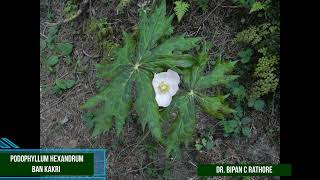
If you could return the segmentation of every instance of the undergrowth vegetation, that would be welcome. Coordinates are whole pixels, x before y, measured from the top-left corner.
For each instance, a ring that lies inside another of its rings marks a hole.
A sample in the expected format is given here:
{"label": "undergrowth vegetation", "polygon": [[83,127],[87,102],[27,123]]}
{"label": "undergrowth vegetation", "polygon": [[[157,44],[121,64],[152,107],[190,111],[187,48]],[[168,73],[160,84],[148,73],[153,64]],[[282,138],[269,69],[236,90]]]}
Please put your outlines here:
{"label": "undergrowth vegetation", "polygon": [[276,91],[279,83],[279,67],[278,69],[279,62],[280,46],[279,42],[280,34],[279,9],[277,7],[279,6],[279,2],[275,1],[267,1],[268,5],[272,3],[275,5],[264,8],[264,16],[261,14],[256,14],[263,17],[261,21],[256,25],[251,25],[240,32],[235,37],[234,41],[250,48],[250,52],[246,51],[242,51],[239,55],[240,57],[247,56],[246,60],[248,63],[252,55],[256,60],[250,63],[255,65],[254,70],[253,76],[255,80],[249,87],[249,93],[248,98],[250,102]]}
{"label": "undergrowth vegetation", "polygon": [[[278,49],[274,43],[278,43],[277,39],[270,42],[271,37],[277,36],[279,25],[274,22],[267,22],[246,28],[235,36],[234,43],[239,43],[245,47],[238,55],[238,59],[228,60],[221,57],[209,61],[214,62],[211,72],[204,73],[208,65],[209,57],[208,52],[213,45],[197,37],[187,38],[182,35],[175,35],[172,25],[173,15],[166,17],[166,5],[163,1],[151,14],[140,7],[139,12],[140,19],[136,31],[131,34],[123,32],[123,46],[114,45],[106,38],[112,29],[105,19],[93,19],[87,25],[87,31],[95,36],[103,48],[111,52],[104,56],[103,62],[97,65],[97,74],[99,86],[98,93],[83,104],[82,108],[90,112],[89,127],[93,129],[93,136],[97,136],[111,129],[114,123],[117,136],[121,136],[125,124],[129,116],[136,112],[143,131],[147,128],[155,139],[165,145],[167,155],[180,155],[181,145],[187,145],[194,142],[195,131],[197,122],[196,114],[200,106],[204,113],[220,121],[225,136],[238,136],[251,137],[251,118],[246,115],[248,108],[253,108],[258,111],[263,111],[266,105],[265,101],[261,97],[275,91],[279,83],[277,66],[279,62]],[[171,69],[179,73],[182,79],[178,93],[174,96],[169,108],[159,108],[155,100],[155,93],[151,85],[152,75],[166,70]],[[179,22],[188,10],[189,6],[188,2],[174,1],[174,11]],[[243,2],[239,0],[240,5],[251,8],[250,13],[268,9],[270,2],[265,2],[263,8],[259,7],[260,2],[250,1]],[[195,143],[198,150],[205,148],[209,151],[213,146],[213,135],[208,135]],[[254,81],[242,84],[243,75],[251,73]],[[205,12],[207,8],[208,1],[202,1],[197,4]],[[118,6],[124,7],[131,1],[121,1]],[[235,101],[227,103],[230,95]],[[249,70],[254,67],[254,72]]]}
{"label": "undergrowth vegetation", "polygon": [[[83,122],[89,130],[93,138],[99,137],[108,132],[114,133],[117,138],[109,149],[116,150],[120,143],[125,143],[127,139],[122,139],[126,126],[131,123],[139,124],[137,132],[146,136],[142,145],[150,160],[157,161],[158,146],[164,147],[166,157],[180,158],[186,148],[199,154],[210,152],[217,147],[216,139],[250,139],[254,134],[253,124],[255,120],[251,113],[273,114],[275,95],[279,93],[280,83],[280,37],[279,2],[275,0],[226,0],[221,4],[206,0],[191,1],[187,0],[154,1],[148,0],[142,1],[120,0],[116,1],[104,0],[105,7],[113,3],[115,19],[138,13],[138,22],[134,22],[132,27],[121,27],[120,31],[125,30],[120,37],[118,22],[103,16],[92,16],[92,11],[82,14],[90,16],[81,25],[79,32],[83,34],[86,40],[92,42],[89,49],[77,48],[78,44],[59,37],[60,26],[49,26],[44,32],[40,39],[40,47],[41,67],[51,79],[50,83],[39,88],[59,97],[71,91],[81,83],[75,74],[85,73],[89,67],[96,76],[92,82],[94,95],[81,99],[82,104],[77,103],[81,109]],[[234,56],[229,56],[227,50],[220,54],[216,51],[226,47],[217,47],[213,37],[203,37],[202,29],[206,29],[205,22],[199,27],[193,27],[184,33],[178,28],[188,21],[192,15],[204,18],[218,18],[210,16],[216,11],[229,10],[241,12],[244,17],[239,18],[239,26],[230,36],[226,41],[230,42],[230,46],[236,46]],[[155,97],[157,93],[152,83],[155,75],[169,70],[176,72],[179,77],[179,88],[173,96],[168,107],[159,106]],[[169,179],[171,175],[172,165],[169,160],[165,160],[164,167],[159,172],[158,167],[151,165],[144,169],[149,177],[160,179]],[[63,3],[62,18],[69,19],[74,17],[79,9],[79,2],[75,0],[68,0]],[[76,71],[71,76],[59,77],[56,72],[63,66]],[[199,128],[203,116],[208,117],[210,126]],[[92,64],[86,66],[82,65],[82,51]],[[267,133],[276,137],[279,129],[270,129]],[[51,22],[55,17],[48,11],[47,21]],[[129,11],[134,7],[135,11]]]}

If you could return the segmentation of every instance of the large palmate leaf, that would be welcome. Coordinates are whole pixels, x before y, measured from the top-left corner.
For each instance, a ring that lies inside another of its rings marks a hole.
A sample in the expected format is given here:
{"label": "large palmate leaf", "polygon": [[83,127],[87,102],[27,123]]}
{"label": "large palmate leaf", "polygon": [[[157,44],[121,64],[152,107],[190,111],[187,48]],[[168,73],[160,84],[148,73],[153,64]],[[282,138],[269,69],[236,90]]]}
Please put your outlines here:
{"label": "large palmate leaf", "polygon": [[[145,11],[140,11],[140,19],[138,27],[138,37],[134,37],[127,33],[123,33],[123,46],[117,49],[112,58],[107,61],[97,65],[97,77],[108,80],[108,83],[94,96],[88,99],[82,106],[82,108],[91,111],[94,115],[93,122],[94,126],[93,135],[96,136],[112,128],[114,122],[116,131],[118,135],[122,132],[126,120],[132,107],[137,112],[143,131],[147,126],[153,136],[158,140],[162,140],[162,135],[159,111],[151,81],[154,73],[171,68],[181,72],[180,68],[186,68],[190,67],[196,62],[194,58],[191,54],[187,54],[187,51],[197,46],[201,38],[187,38],[183,36],[167,37],[172,31],[171,21],[173,16],[166,17],[166,8],[165,1],[162,2],[149,17]],[[131,91],[135,88],[135,92]]]}
{"label": "large palmate leaf", "polygon": [[140,71],[140,72],[136,74],[136,88],[137,98],[135,104],[136,110],[140,118],[140,121],[142,125],[143,130],[145,129],[145,125],[148,124],[148,126],[151,131],[151,132],[155,138],[160,139],[161,137],[160,119],[160,115],[158,111],[158,107],[155,100],[155,96],[153,88],[151,84],[151,79],[149,74],[143,70]]}
{"label": "large palmate leaf", "polygon": [[172,108],[176,108],[179,114],[171,126],[167,140],[165,142],[167,149],[166,151],[168,155],[170,153],[179,154],[179,149],[176,147],[183,143],[187,143],[192,140],[193,131],[194,131],[196,124],[195,99],[189,96],[178,96],[173,99],[175,99],[173,103],[170,107]]}
{"label": "large palmate leaf", "polygon": [[118,76],[110,83],[108,87],[103,90],[100,94],[91,98],[85,103],[84,103],[82,107],[87,109],[92,108],[99,104],[103,104],[101,108],[95,113],[95,117],[93,118],[94,124],[95,122],[94,136],[102,133],[106,130],[111,129],[113,117],[115,120],[115,125],[117,134],[121,134],[123,126],[127,117],[130,106],[131,97],[132,81],[129,71],[125,71]]}
{"label": "large palmate leaf", "polygon": [[236,61],[223,61],[221,60],[217,61],[213,70],[206,75],[203,72],[209,59],[208,52],[211,46],[205,43],[202,49],[198,54],[196,59],[198,63],[191,68],[183,72],[183,86],[186,88],[184,92],[181,92],[178,98],[174,98],[172,103],[164,113],[164,117],[166,117],[173,112],[176,111],[178,115],[170,129],[170,132],[166,139],[167,145],[167,154],[178,152],[179,150],[180,144],[188,142],[192,140],[193,133],[195,129],[195,113],[196,105],[198,105],[202,108],[204,112],[213,117],[219,119],[223,119],[226,115],[236,112],[225,104],[225,100],[229,95],[212,95],[208,96],[202,91],[219,85],[225,85],[236,79],[238,76],[230,74],[236,63]]}

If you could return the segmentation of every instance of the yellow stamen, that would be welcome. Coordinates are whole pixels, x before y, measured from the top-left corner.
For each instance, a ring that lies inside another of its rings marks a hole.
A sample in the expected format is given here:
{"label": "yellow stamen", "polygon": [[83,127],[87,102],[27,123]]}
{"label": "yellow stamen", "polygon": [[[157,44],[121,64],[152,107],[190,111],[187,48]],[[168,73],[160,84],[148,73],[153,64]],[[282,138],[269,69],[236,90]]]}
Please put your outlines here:
{"label": "yellow stamen", "polygon": [[163,82],[161,83],[160,83],[159,87],[158,87],[161,93],[165,93],[169,91],[170,88],[169,85]]}

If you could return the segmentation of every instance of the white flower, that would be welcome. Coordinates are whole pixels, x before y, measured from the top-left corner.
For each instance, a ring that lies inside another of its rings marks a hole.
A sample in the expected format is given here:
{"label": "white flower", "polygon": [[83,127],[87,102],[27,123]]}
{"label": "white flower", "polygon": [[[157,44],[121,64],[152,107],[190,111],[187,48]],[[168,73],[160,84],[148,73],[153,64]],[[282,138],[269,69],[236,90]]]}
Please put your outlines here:
{"label": "white flower", "polygon": [[155,91],[156,96],[155,98],[159,106],[164,107],[166,107],[170,105],[172,99],[172,95],[173,97],[179,89],[180,78],[178,74],[178,73],[169,69],[167,72],[163,72],[155,74],[153,79],[152,82],[153,87]]}

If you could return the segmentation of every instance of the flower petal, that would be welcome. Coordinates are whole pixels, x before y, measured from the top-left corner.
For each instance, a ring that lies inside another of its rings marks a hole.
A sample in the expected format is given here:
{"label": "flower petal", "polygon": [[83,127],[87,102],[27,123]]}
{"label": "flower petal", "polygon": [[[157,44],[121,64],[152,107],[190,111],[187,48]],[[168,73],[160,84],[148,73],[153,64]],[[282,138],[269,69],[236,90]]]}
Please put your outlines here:
{"label": "flower petal", "polygon": [[157,88],[160,84],[161,82],[165,80],[166,79],[159,76],[160,72],[159,74],[154,74],[154,77],[152,81],[152,86],[153,84],[154,89],[158,89]]}
{"label": "flower petal", "polygon": [[172,96],[174,96],[177,92],[179,89],[179,87],[177,83],[171,81],[170,83],[169,81],[169,86],[170,88],[168,93]]}
{"label": "flower petal", "polygon": [[157,102],[157,104],[161,107],[166,107],[170,105],[172,98],[172,96],[168,93],[164,93],[166,94],[156,94],[156,98],[155,98]]}
{"label": "flower petal", "polygon": [[178,73],[174,71],[173,71],[170,69],[168,69],[166,75],[168,76],[166,78],[170,81],[172,81],[178,84],[180,83],[180,78]]}

